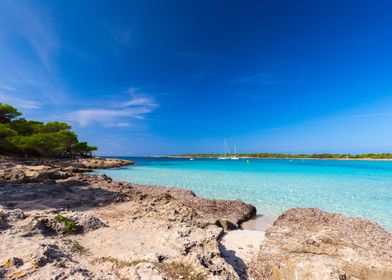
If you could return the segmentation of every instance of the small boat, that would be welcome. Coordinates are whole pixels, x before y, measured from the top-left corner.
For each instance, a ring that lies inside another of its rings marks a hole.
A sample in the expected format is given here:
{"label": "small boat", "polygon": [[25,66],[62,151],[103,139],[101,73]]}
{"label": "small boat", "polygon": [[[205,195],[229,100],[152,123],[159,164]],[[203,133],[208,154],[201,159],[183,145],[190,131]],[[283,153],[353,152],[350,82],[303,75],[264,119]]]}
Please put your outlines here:
{"label": "small boat", "polygon": [[230,159],[234,160],[238,160],[239,159],[236,155],[236,147],[234,144],[234,157],[233,155]]}
{"label": "small boat", "polygon": [[188,159],[192,161],[195,159],[193,158]]}
{"label": "small boat", "polygon": [[225,160],[230,158],[228,157],[227,156],[227,142],[225,138],[224,143],[224,157],[218,157],[218,160]]}

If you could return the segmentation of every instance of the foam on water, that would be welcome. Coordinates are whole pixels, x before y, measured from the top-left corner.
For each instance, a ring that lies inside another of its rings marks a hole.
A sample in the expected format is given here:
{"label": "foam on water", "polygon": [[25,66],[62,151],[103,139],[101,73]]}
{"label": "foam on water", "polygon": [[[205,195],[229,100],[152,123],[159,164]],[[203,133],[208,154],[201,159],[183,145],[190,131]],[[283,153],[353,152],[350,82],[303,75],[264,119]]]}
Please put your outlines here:
{"label": "foam on water", "polygon": [[388,230],[392,231],[392,161],[300,160],[272,160],[252,159],[248,162],[244,159],[236,160],[196,159],[192,161],[186,159],[128,158],[137,162],[135,166],[109,170],[99,170],[95,172],[106,174],[114,179],[136,183],[187,188],[192,190],[200,197],[220,199],[240,199],[256,206],[259,214],[278,215],[286,209],[294,207],[316,207],[326,211],[336,212],[352,216],[363,217],[377,222]]}

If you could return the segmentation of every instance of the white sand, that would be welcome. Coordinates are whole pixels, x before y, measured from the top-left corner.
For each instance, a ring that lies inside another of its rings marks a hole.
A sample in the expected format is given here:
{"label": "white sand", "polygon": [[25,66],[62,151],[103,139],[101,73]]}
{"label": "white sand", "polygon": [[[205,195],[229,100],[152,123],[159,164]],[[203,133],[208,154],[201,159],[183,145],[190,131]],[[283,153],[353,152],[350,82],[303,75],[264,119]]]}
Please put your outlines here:
{"label": "white sand", "polygon": [[220,248],[222,255],[228,263],[232,265],[238,274],[242,279],[247,279],[247,268],[252,259],[256,257],[258,253],[260,246],[265,238],[265,231],[248,230],[237,230],[229,231],[222,239]]}
{"label": "white sand", "polygon": [[277,218],[277,216],[257,215],[256,217],[241,224],[241,227],[244,229],[250,230],[265,231],[271,226]]}
{"label": "white sand", "polygon": [[278,217],[262,215],[257,215],[255,218],[245,222],[240,226],[244,229],[230,231],[224,235],[220,243],[221,243],[220,248],[222,255],[228,263],[232,265],[242,280],[243,279],[247,279],[247,268],[252,259],[256,258],[261,245],[265,238],[265,232],[273,223]]}

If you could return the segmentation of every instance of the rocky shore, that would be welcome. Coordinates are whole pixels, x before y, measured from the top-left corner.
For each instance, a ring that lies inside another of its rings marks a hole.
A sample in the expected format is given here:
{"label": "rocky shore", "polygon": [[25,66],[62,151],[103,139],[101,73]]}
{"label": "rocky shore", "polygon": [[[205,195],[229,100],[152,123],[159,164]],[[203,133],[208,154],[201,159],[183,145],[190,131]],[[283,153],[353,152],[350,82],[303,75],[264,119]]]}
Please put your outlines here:
{"label": "rocky shore", "polygon": [[241,201],[209,200],[199,198],[189,190],[148,186],[114,181],[103,175],[92,175],[85,173],[96,168],[113,168],[134,164],[128,161],[111,159],[48,160],[18,159],[0,158],[0,278],[7,279],[392,279],[392,238],[390,234],[374,223],[365,220],[348,218],[340,215],[326,213],[316,209],[292,209],[281,215],[267,232],[239,230],[241,223],[257,214],[254,207]]}
{"label": "rocky shore", "polygon": [[349,218],[342,215],[323,212],[318,209],[308,208],[298,208],[289,210],[282,214],[266,232],[266,238],[261,247],[257,257],[251,264],[251,274],[254,279],[349,279],[367,279],[382,280],[392,279],[392,235],[378,225],[367,220],[356,218]]}

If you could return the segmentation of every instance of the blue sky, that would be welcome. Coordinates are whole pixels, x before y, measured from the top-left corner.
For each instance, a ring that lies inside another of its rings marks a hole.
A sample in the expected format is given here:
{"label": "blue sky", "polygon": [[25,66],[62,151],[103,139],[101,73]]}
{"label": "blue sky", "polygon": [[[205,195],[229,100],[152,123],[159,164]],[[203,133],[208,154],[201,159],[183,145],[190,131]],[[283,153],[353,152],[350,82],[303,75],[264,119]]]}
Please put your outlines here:
{"label": "blue sky", "polygon": [[224,138],[240,152],[279,152],[302,153],[335,152],[363,153],[368,152],[392,152],[392,3],[388,1],[282,1],[278,0],[258,1],[76,1],[14,1],[2,0],[0,6],[0,102],[13,104],[25,113],[25,117],[44,121],[61,120],[70,122],[81,138],[100,147],[99,153],[106,155],[150,155],[195,152],[222,152]]}

